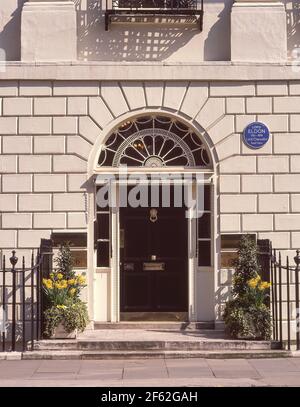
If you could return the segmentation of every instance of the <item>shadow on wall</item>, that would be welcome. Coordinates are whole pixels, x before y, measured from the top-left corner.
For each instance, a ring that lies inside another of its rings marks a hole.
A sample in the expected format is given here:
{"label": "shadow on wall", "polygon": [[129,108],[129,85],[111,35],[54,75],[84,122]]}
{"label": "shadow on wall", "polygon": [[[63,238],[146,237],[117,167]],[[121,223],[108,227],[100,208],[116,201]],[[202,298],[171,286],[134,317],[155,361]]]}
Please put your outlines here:
{"label": "shadow on wall", "polygon": [[120,61],[124,60],[131,61],[143,60],[154,61],[158,61],[166,59],[171,56],[180,48],[187,44],[199,31],[198,26],[191,26],[181,27],[173,25],[158,26],[130,24],[110,25],[109,31],[105,31],[104,26],[104,12],[101,0],[87,0],[84,2],[80,0],[76,0],[78,31],[78,58],[81,60],[113,60]]}
{"label": "shadow on wall", "polygon": [[300,1],[285,1],[286,10],[287,16],[287,29],[288,51],[288,58],[292,58],[293,50],[298,49],[296,56],[298,59],[300,55]]}
{"label": "shadow on wall", "polygon": [[224,3],[219,0],[210,0],[209,5],[212,6],[214,4],[219,7],[222,7],[220,12],[214,16],[215,20],[210,22],[210,15],[204,12],[204,26],[206,25],[211,26],[207,33],[206,38],[204,42],[204,61],[217,61],[215,60],[223,61],[230,60],[230,44],[231,40],[230,19],[231,11],[233,0],[225,0]]}
{"label": "shadow on wall", "polygon": [[20,60],[20,55],[21,43],[20,45],[21,13],[22,7],[25,0],[1,0],[0,11],[0,48],[4,50],[6,55],[6,60],[11,61],[16,61]]}

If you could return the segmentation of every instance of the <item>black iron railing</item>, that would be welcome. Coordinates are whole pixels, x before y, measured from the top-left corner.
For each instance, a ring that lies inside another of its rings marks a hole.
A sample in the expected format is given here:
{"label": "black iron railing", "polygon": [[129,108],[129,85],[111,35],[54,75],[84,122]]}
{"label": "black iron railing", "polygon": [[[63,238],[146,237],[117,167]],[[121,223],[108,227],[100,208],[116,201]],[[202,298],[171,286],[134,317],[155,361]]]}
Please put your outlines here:
{"label": "black iron railing", "polygon": [[[182,9],[180,10],[187,9],[198,9],[198,0],[113,0],[111,1],[112,9],[128,9],[132,10],[155,9],[167,9],[171,10]],[[109,0],[107,0],[108,5]]]}
{"label": "black iron railing", "polygon": [[288,255],[284,262],[281,253],[271,247],[270,246],[269,259],[270,265],[271,289],[271,305],[273,320],[273,339],[280,342],[283,346],[285,340],[289,351],[291,349],[291,345],[295,344],[297,350],[300,350],[300,308],[299,285],[300,261],[300,250],[297,250],[294,258],[295,266],[291,266]]}
{"label": "black iron railing", "polygon": [[126,16],[128,17],[127,22],[129,22],[130,16],[135,17],[141,16],[145,17],[162,16],[177,17],[182,16],[189,17],[193,16],[199,18],[200,28],[202,32],[203,24],[203,0],[106,0],[105,25],[105,30],[107,31],[110,23],[113,16],[117,17]]}
{"label": "black iron railing", "polygon": [[32,254],[29,267],[25,263],[25,258],[18,259],[16,250],[12,250],[12,256],[7,259],[5,255],[2,258],[2,266],[0,270],[0,352],[11,351],[26,351],[29,343],[33,351],[34,340],[41,339],[43,324],[43,310],[42,277],[49,275],[49,268],[52,264],[52,253],[48,251],[47,240],[42,239],[40,250]]}

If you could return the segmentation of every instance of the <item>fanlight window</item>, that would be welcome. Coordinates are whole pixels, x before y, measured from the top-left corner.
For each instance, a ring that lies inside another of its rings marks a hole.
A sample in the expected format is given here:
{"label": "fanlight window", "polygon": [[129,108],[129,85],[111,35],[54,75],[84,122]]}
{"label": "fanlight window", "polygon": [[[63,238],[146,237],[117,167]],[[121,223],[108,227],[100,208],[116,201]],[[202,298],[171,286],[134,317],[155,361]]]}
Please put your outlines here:
{"label": "fanlight window", "polygon": [[109,166],[116,167],[124,165],[130,166],[159,167],[171,166],[186,167],[199,167],[205,168],[210,167],[211,163],[205,146],[200,139],[189,127],[177,120],[163,116],[142,116],[122,123],[109,137],[101,151],[98,162],[99,166]]}

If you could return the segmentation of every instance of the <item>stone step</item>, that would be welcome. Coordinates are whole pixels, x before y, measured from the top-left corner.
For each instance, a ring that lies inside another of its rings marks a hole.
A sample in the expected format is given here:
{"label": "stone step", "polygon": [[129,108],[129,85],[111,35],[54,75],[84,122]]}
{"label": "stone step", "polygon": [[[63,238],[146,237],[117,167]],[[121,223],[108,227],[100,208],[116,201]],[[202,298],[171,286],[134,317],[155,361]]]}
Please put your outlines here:
{"label": "stone step", "polygon": [[39,351],[125,351],[145,351],[143,352],[152,351],[221,351],[260,350],[262,351],[280,349],[280,343],[268,341],[254,341],[232,340],[208,340],[197,339],[193,340],[167,341],[157,340],[149,341],[120,340],[116,341],[109,340],[105,341],[97,340],[42,340],[34,343],[34,350]]}
{"label": "stone step", "polygon": [[168,351],[164,350],[140,351],[127,351],[117,350],[115,351],[40,351],[26,352],[22,354],[22,359],[27,360],[82,360],[129,359],[178,359],[183,358],[228,359],[236,359],[281,358],[292,357],[292,351],[276,350],[235,350],[237,351],[229,350],[218,351],[184,350],[180,351],[172,350]]}
{"label": "stone step", "polygon": [[163,321],[123,321],[118,323],[104,322],[94,322],[94,330],[111,329],[118,329],[122,330],[133,329],[157,329],[176,330],[180,331],[199,330],[214,330],[215,326],[214,321],[210,322],[201,322]]}

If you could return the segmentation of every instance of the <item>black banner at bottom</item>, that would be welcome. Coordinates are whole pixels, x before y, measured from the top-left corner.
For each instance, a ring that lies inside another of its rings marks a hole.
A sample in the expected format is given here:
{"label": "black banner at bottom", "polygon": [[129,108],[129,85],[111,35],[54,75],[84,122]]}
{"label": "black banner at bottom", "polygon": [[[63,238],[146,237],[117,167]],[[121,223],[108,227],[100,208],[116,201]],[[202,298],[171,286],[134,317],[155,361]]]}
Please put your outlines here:
{"label": "black banner at bottom", "polygon": [[230,406],[241,405],[243,400],[247,400],[248,403],[252,401],[257,404],[258,393],[261,401],[263,396],[269,397],[272,391],[272,397],[276,396],[277,401],[283,401],[286,396],[284,388],[266,388],[260,387],[242,388],[230,387],[232,388],[218,387],[213,388],[195,387],[176,388],[174,387],[157,388],[138,387],[140,388],[122,387],[101,388],[77,387],[68,388],[60,387],[53,388],[29,387],[27,388],[0,388],[0,397],[4,405],[6,399],[23,404],[30,405],[30,407],[52,404],[56,407],[64,406],[81,407],[106,407],[115,405],[118,406],[132,406],[145,405],[153,403],[180,403],[180,405],[198,406],[217,403],[223,406],[228,403]]}

